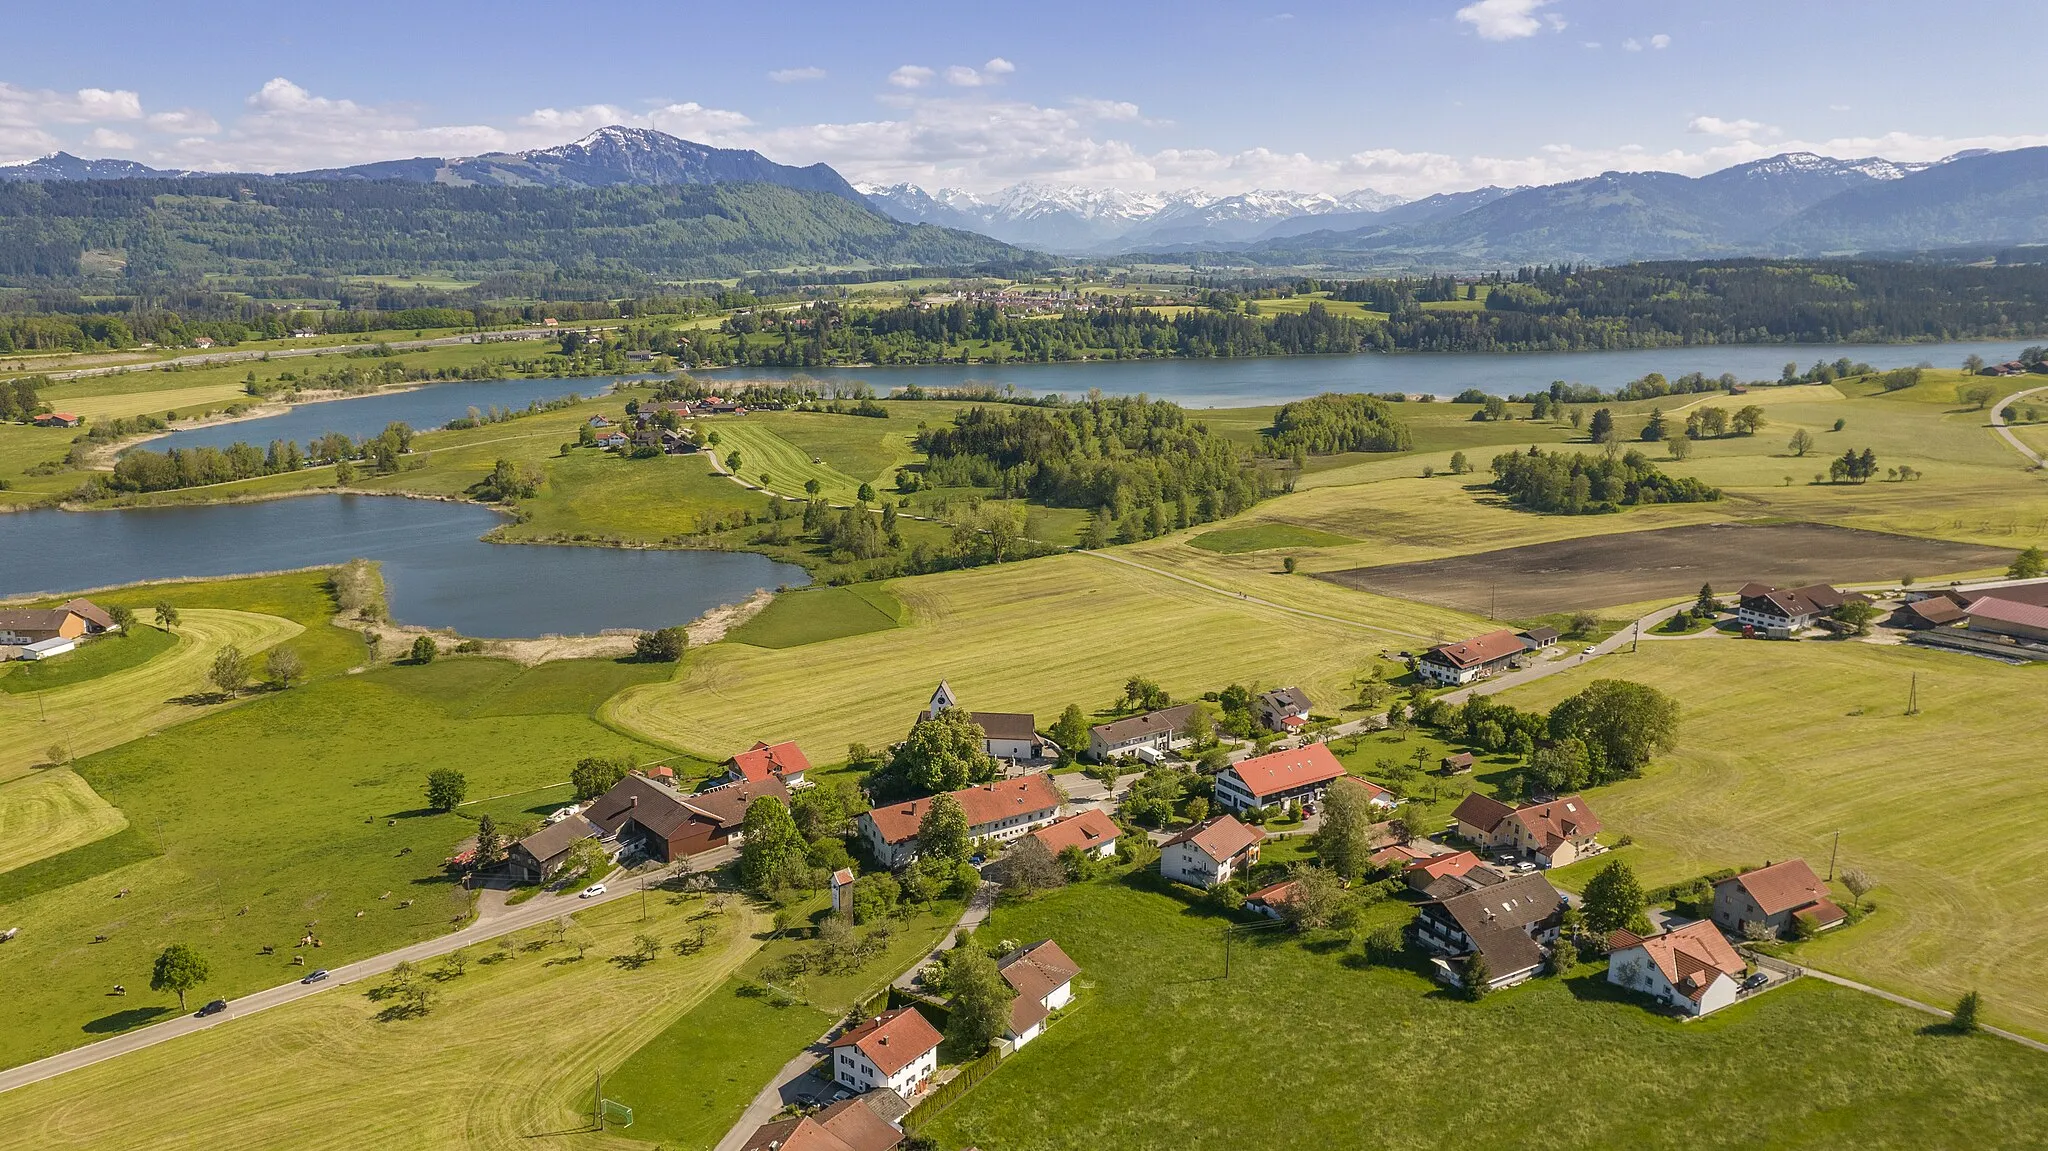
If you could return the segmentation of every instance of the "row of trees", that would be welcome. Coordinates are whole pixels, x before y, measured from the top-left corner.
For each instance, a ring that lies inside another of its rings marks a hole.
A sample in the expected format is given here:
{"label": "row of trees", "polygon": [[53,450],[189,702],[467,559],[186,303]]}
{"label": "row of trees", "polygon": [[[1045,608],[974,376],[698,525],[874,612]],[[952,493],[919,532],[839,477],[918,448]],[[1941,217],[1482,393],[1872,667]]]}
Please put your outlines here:
{"label": "row of trees", "polygon": [[1576,453],[1546,452],[1533,446],[1523,453],[1504,453],[1493,460],[1494,487],[1515,503],[1534,511],[1580,514],[1614,512],[1622,507],[1643,504],[1705,502],[1720,499],[1720,490],[1691,477],[1666,476],[1645,456],[1636,450],[1596,457]]}

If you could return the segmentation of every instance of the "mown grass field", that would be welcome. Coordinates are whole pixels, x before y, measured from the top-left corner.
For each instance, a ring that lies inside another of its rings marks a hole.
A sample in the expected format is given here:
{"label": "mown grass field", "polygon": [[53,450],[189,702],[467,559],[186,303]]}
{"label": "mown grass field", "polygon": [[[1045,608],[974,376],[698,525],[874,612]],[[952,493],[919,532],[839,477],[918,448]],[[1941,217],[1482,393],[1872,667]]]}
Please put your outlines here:
{"label": "mown grass field", "polygon": [[[701,1002],[622,1062],[608,1082],[608,1093],[636,1108],[634,1136],[674,1149],[711,1149],[722,1138],[752,1099],[788,1060],[825,1032],[855,1004],[875,994],[934,947],[960,915],[961,903],[939,900],[910,915],[886,922],[890,937],[885,948],[859,970],[807,976],[795,982],[804,1002],[742,993],[743,981],[753,980],[808,944],[788,937],[771,942]],[[829,913],[829,899],[820,897],[805,906],[814,918]]]}
{"label": "mown grass field", "polygon": [[825,587],[782,593],[766,609],[727,635],[728,641],[757,647],[780,649],[899,627],[904,613],[901,603],[882,585],[866,584],[841,587]]}
{"label": "mown grass field", "polygon": [[[815,756],[853,741],[880,744],[899,740],[939,679],[946,678],[970,709],[1032,711],[1048,725],[1069,702],[1092,709],[1115,697],[1133,674],[1151,677],[1179,698],[1237,683],[1302,687],[1317,699],[1340,695],[1367,660],[1398,636],[1265,606],[1093,556],[1069,554],[981,569],[889,581],[888,588],[907,608],[908,620],[899,628],[777,651],[725,642],[691,654],[678,681],[630,689],[605,707],[605,718],[627,729],[715,760],[762,739],[798,739]],[[1342,618],[1380,627],[1465,631],[1472,621],[1455,613],[1345,592]]]}
{"label": "mown grass field", "polygon": [[[622,686],[668,672],[654,665],[569,660],[528,671],[501,660],[453,659],[315,679],[77,761],[77,774],[149,838],[161,855],[85,876],[70,870],[0,908],[0,917],[25,930],[0,953],[0,981],[16,991],[0,1003],[0,1062],[17,1063],[148,1022],[167,1010],[163,997],[134,993],[147,986],[151,960],[165,945],[182,940],[202,950],[214,968],[208,993],[235,996],[291,977],[291,955],[304,952],[313,966],[332,966],[437,934],[468,915],[468,898],[440,865],[475,828],[470,816],[426,811],[422,786],[430,769],[453,766],[465,773],[472,798],[516,793],[565,780],[577,758],[620,754],[645,763],[666,753],[596,723],[594,709]],[[322,948],[295,948],[311,923]],[[119,982],[132,994],[115,1002],[105,992]]]}
{"label": "mown grass field", "polygon": [[175,635],[139,622],[133,628],[87,641],[71,653],[42,661],[13,661],[0,666],[0,693],[17,694],[46,690],[83,682],[141,665],[176,646]]}
{"label": "mown grass field", "polygon": [[1606,984],[1604,968],[1585,967],[1570,980],[1542,979],[1471,1005],[1442,991],[1416,969],[1369,966],[1341,940],[1302,941],[1278,931],[1238,940],[1229,979],[1223,979],[1219,919],[1138,883],[1107,881],[1071,887],[1030,903],[999,907],[983,938],[1054,938],[1081,967],[1078,1006],[926,1129],[943,1148],[1063,1151],[1075,1147],[1252,1151],[1310,1146],[1412,1147],[1438,1144],[1452,1131],[1459,1146],[1506,1149],[1545,1146],[1854,1147],[1997,1146],[2027,1144],[2048,1114],[2048,1057],[1986,1037],[1964,1038],[1926,1031],[1927,1016],[1808,979],[1692,1024],[1657,1017]]}
{"label": "mown grass field", "polygon": [[1265,522],[1247,526],[1210,530],[1194,535],[1186,541],[1190,546],[1222,554],[1233,554],[1293,547],[1333,547],[1357,542],[1350,538],[1289,523]]}
{"label": "mown grass field", "polygon": [[[735,900],[721,913],[709,913],[704,896],[659,895],[648,900],[649,917],[641,921],[638,900],[622,900],[577,915],[574,930],[590,942],[584,958],[543,928],[519,932],[508,951],[493,945],[472,949],[465,975],[432,982],[435,997],[427,1017],[385,1022],[367,992],[384,981],[339,985],[315,996],[0,1096],[0,1147],[13,1148],[387,1148],[645,1148],[634,1131],[599,1134],[589,1125],[593,1075],[611,1070],[709,993],[756,948],[764,916]],[[664,943],[658,959],[638,968],[617,961],[643,932]],[[710,928],[704,950],[678,957],[669,947],[701,926]]]}
{"label": "mown grass field", "polygon": [[[2037,1036],[2048,1036],[2048,913],[2036,890],[2048,853],[2048,794],[2040,786],[2040,732],[2048,723],[2048,668],[2008,666],[1976,658],[1903,647],[1820,641],[1779,643],[1717,639],[1643,643],[1636,655],[1621,654],[1508,693],[1502,699],[1525,708],[1545,707],[1594,678],[1624,678],[1657,686],[1682,701],[1680,746],[1638,779],[1598,789],[1588,796],[1611,832],[1632,834],[1642,851],[1636,862],[1645,884],[1662,884],[1719,868],[1803,856],[1825,875],[1836,832],[1840,832],[1840,866],[1861,867],[1878,881],[1876,915],[1800,949],[1815,964],[1929,1002],[1947,1004],[1971,987],[1983,991],[1990,1019]],[[1921,714],[1905,716],[1908,691],[1917,673]]]}
{"label": "mown grass field", "polygon": [[0,874],[107,837],[129,825],[125,816],[91,789],[74,771],[53,768],[0,787]]}

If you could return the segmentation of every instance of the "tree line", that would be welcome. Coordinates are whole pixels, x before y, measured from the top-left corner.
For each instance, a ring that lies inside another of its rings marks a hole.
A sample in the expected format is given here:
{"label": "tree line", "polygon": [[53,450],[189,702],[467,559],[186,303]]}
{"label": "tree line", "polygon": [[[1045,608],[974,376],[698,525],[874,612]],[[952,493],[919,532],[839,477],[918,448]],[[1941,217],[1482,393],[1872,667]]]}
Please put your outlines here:
{"label": "tree line", "polygon": [[1503,453],[1493,460],[1494,487],[1518,505],[1534,511],[1573,514],[1594,514],[1618,511],[1622,507],[1643,504],[1706,502],[1720,499],[1721,491],[1694,478],[1668,476],[1638,450],[1610,451],[1598,457],[1579,453],[1545,452],[1533,446],[1524,452]]}

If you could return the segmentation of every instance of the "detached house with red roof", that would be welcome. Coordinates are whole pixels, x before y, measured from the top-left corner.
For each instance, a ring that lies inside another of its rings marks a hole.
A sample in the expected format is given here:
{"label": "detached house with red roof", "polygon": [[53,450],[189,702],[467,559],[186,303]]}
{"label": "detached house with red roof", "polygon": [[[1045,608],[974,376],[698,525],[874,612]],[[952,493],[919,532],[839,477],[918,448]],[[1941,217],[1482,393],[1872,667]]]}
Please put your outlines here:
{"label": "detached house with red roof", "polygon": [[[1297,749],[1275,752],[1237,762],[1219,772],[1214,779],[1214,798],[1218,805],[1235,813],[1294,801],[1308,802],[1321,798],[1333,781],[1346,777],[1345,770],[1326,745],[1318,743]],[[1354,782],[1369,789],[1374,804],[1390,808],[1394,802],[1385,790],[1361,779]]]}
{"label": "detached house with red roof", "polygon": [[1079,974],[1080,968],[1050,938],[1024,945],[998,961],[999,972],[1016,992],[1004,1037],[1015,1050],[1025,1045],[1040,1035],[1051,1014],[1072,1002],[1072,982]]}
{"label": "detached house with red roof", "polygon": [[883,1117],[862,1098],[851,1098],[834,1103],[813,1114],[764,1124],[751,1135],[739,1151],[886,1151],[899,1145],[904,1137],[903,1132]]}
{"label": "detached house with red roof", "polygon": [[1256,863],[1264,833],[1226,814],[1212,817],[1183,831],[1161,845],[1160,870],[1165,879],[1206,889],[1231,880]]}
{"label": "detached house with red roof", "polygon": [[1514,659],[1529,649],[1517,632],[1503,629],[1459,642],[1439,645],[1426,651],[1417,661],[1417,673],[1424,679],[1443,685],[1462,685],[1491,676],[1512,666]]}
{"label": "detached house with red roof", "polygon": [[830,1044],[834,1082],[856,1093],[886,1088],[907,1099],[919,1093],[937,1071],[941,1033],[913,1006],[884,1013],[850,1028]]}
{"label": "detached house with red roof", "polygon": [[1726,930],[1743,933],[1751,923],[1758,923],[1769,933],[1782,936],[1791,932],[1795,920],[1803,921],[1811,930],[1820,931],[1835,927],[1846,919],[1846,913],[1833,901],[1826,885],[1802,859],[1794,859],[1753,870],[1715,884],[1713,921]]}
{"label": "detached house with red roof", "polygon": [[1308,696],[1299,687],[1288,687],[1265,692],[1256,698],[1256,706],[1262,721],[1269,729],[1286,734],[1298,733],[1310,718],[1312,705]]}
{"label": "detached house with red roof", "polygon": [[[970,843],[988,840],[1007,842],[1055,822],[1065,800],[1046,773],[1032,774],[963,789],[950,794],[961,806],[968,822]],[[918,854],[917,834],[933,798],[882,805],[858,816],[859,831],[877,860],[892,869],[907,866]]]}
{"label": "detached house with red roof", "polygon": [[797,788],[805,785],[805,774],[810,768],[807,758],[793,740],[772,745],[759,741],[750,749],[733,757],[726,762],[728,782],[737,783],[762,783],[772,778],[780,781],[785,787]]}
{"label": "detached house with red roof", "polygon": [[1746,964],[1718,928],[1708,921],[1696,921],[1655,936],[1640,937],[1625,931],[1614,932],[1609,941],[1609,983],[1643,993],[1673,1009],[1690,1016],[1705,1015],[1735,1002]]}
{"label": "detached house with red roof", "polygon": [[1108,858],[1115,855],[1121,830],[1106,813],[1098,809],[1089,809],[1061,819],[1031,832],[1031,836],[1039,840],[1055,858],[1070,847],[1079,850],[1085,857]]}
{"label": "detached house with red roof", "polygon": [[1838,607],[1850,602],[1869,603],[1868,598],[1855,593],[1845,593],[1825,583],[1786,589],[1753,582],[1740,588],[1737,618],[1742,625],[1763,633],[1789,635],[1816,624]]}
{"label": "detached house with red roof", "polygon": [[1563,866],[1601,850],[1595,838],[1603,824],[1579,795],[1566,795],[1546,802],[1514,807],[1477,793],[1470,793],[1454,812],[1458,834],[1467,841],[1531,861],[1544,868]]}

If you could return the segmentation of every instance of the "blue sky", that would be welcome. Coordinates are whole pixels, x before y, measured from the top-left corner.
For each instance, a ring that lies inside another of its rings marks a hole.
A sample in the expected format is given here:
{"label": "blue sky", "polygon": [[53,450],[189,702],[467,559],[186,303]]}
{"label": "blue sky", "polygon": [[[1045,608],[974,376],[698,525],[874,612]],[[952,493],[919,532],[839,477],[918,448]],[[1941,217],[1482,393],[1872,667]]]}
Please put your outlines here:
{"label": "blue sky", "polygon": [[208,169],[286,170],[414,155],[459,155],[566,142],[608,122],[654,127],[713,144],[755,148],[784,163],[829,162],[854,180],[987,190],[1022,181],[1233,192],[1260,187],[1340,192],[1365,186],[1406,196],[1494,183],[1542,183],[1617,168],[1702,172],[1789,149],[1928,160],[1962,148],[2048,144],[2038,87],[2024,80],[2028,50],[2048,33],[2048,4],[1902,1],[1399,0],[1313,5],[1285,0],[1003,4],[609,3],[580,16],[570,4],[363,2],[332,9],[194,0],[178,5],[132,2],[25,6],[9,15],[8,40],[38,50],[0,53],[0,162],[57,150]]}

